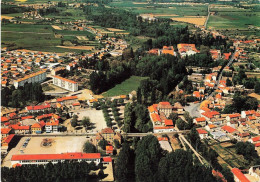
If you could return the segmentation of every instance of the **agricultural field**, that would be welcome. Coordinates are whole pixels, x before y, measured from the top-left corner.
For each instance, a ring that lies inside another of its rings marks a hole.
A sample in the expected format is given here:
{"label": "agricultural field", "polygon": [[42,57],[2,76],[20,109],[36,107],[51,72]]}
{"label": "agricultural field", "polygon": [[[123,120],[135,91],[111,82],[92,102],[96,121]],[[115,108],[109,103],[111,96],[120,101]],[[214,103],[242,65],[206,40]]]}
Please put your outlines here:
{"label": "agricultural field", "polygon": [[259,27],[260,25],[260,12],[254,11],[249,10],[251,9],[246,9],[238,8],[230,6],[215,6],[209,10],[211,10],[211,12],[215,12],[215,14],[210,16],[208,23],[208,28],[212,28],[221,30],[224,29],[232,29],[247,30],[249,26]]}
{"label": "agricultural field", "polygon": [[111,89],[101,95],[105,96],[103,97],[108,97],[121,95],[125,95],[130,93],[131,91],[136,90],[139,86],[141,81],[145,79],[147,79],[147,77],[141,77],[135,76],[131,76],[131,77],[120,84],[117,85]]}
{"label": "agricultural field", "polygon": [[[92,34],[86,31],[74,31],[56,30],[50,25],[42,25],[20,24],[3,24],[2,27],[1,34],[2,41],[1,43],[2,47],[7,47],[11,49],[25,49],[38,51],[49,52],[56,52],[61,53],[70,51],[66,48],[58,47],[56,46],[61,46],[62,42],[62,38],[57,38],[54,36],[54,32],[60,34],[64,36],[64,41],[72,41],[77,40],[80,45],[83,41],[78,40],[76,36],[79,35],[81,36],[92,35]],[[83,46],[97,46],[99,43],[91,41],[88,45]],[[72,51],[79,52],[83,51],[90,52],[84,48],[83,50],[79,49],[75,49]]]}
{"label": "agricultural field", "polygon": [[207,5],[203,5],[185,4],[186,5],[180,4],[147,4],[143,3],[123,2],[113,2],[109,4],[110,7],[126,9],[136,13],[139,14],[144,14],[151,13],[156,16],[160,17],[169,18],[175,16],[206,16],[207,14]]}
{"label": "agricultural field", "polygon": [[206,20],[206,16],[197,16],[199,17],[195,16],[184,16],[186,17],[171,18],[172,20],[177,21],[189,23],[196,25],[202,26],[204,25]]}

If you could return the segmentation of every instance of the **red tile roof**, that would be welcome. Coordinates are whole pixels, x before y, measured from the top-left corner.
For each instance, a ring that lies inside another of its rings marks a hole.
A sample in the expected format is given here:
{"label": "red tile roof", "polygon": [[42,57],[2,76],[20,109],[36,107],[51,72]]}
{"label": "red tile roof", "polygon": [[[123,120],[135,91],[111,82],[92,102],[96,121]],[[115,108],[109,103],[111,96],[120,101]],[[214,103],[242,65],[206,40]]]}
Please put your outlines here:
{"label": "red tile roof", "polygon": [[245,111],[245,114],[248,115],[252,115],[256,114],[256,111],[254,110],[248,110],[250,111]]}
{"label": "red tile roof", "polygon": [[106,151],[113,151],[113,146],[109,145],[107,146],[106,147]]}
{"label": "red tile roof", "polygon": [[40,120],[44,118],[48,118],[53,116],[53,113],[49,113],[51,114],[46,114],[39,116],[38,115],[36,119]]}
{"label": "red tile roof", "polygon": [[74,106],[80,106],[80,103],[78,102],[71,104]]}
{"label": "red tile roof", "polygon": [[103,134],[104,133],[114,133],[114,130],[110,128],[104,128],[106,129],[102,129],[101,133]]}
{"label": "red tile roof", "polygon": [[10,125],[9,127],[13,128],[15,130],[29,130],[30,128],[30,126],[20,126],[17,124],[15,125]]}
{"label": "red tile roof", "polygon": [[21,120],[30,119],[34,118],[34,116],[24,116],[26,117],[21,117]]}
{"label": "red tile roof", "polygon": [[78,99],[78,97],[76,96],[69,96],[67,97],[57,98],[57,102],[61,102],[67,100],[71,100]]}
{"label": "red tile roof", "polygon": [[252,138],[252,140],[253,142],[260,141],[260,136],[259,136]]}
{"label": "red tile roof", "polygon": [[72,80],[67,79],[59,76],[52,76],[54,77],[61,80],[72,83],[76,84],[78,82],[76,82]]}
{"label": "red tile roof", "polygon": [[153,122],[161,122],[161,120],[160,116],[156,113],[152,113],[151,116]]}
{"label": "red tile roof", "polygon": [[219,115],[220,113],[216,111],[208,111],[201,114],[205,116],[208,118],[212,118],[216,115]]}
{"label": "red tile roof", "polygon": [[55,120],[54,122],[53,120],[51,121],[46,123],[46,126],[58,126],[59,124],[59,120]]}
{"label": "red tile roof", "polygon": [[2,143],[4,143],[9,144],[13,138],[14,138],[15,134],[10,134],[10,135],[4,138]]}
{"label": "red tile roof", "polygon": [[260,143],[256,143],[255,146],[255,147],[259,147],[260,145]]}
{"label": "red tile roof", "polygon": [[234,175],[240,180],[238,181],[245,182],[250,182],[250,180],[248,180],[248,179],[238,168],[234,168],[231,170]]}
{"label": "red tile roof", "polygon": [[222,181],[223,182],[227,182],[227,181],[222,174],[223,173],[221,173],[218,171],[212,170],[213,177],[214,175],[216,178],[220,178]]}
{"label": "red tile roof", "polygon": [[153,105],[148,107],[148,109],[150,113],[155,112],[159,113],[158,112],[158,111],[155,104]]}
{"label": "red tile roof", "polygon": [[206,130],[202,129],[197,129],[197,132],[200,134],[208,134],[208,132]]}
{"label": "red tile roof", "polygon": [[110,157],[103,157],[103,162],[112,162],[112,158]]}
{"label": "red tile roof", "polygon": [[231,118],[234,118],[239,117],[242,115],[238,113],[234,113],[236,114],[231,114],[227,115]]}
{"label": "red tile roof", "polygon": [[158,137],[158,141],[168,141],[168,138],[166,137]]}
{"label": "red tile roof", "polygon": [[41,110],[49,108],[51,108],[51,107],[48,103],[47,105],[43,105],[31,106],[27,106],[26,108],[28,111],[33,110]]}
{"label": "red tile roof", "polygon": [[230,133],[232,133],[236,131],[237,131],[237,130],[229,126],[226,125],[222,127],[222,129]]}
{"label": "red tile roof", "polygon": [[201,117],[194,119],[198,122],[202,122],[206,121],[205,117]]}
{"label": "red tile roof", "polygon": [[61,160],[78,159],[100,159],[101,157],[100,153],[63,153],[61,154],[35,154],[17,155],[13,155],[11,159],[11,161],[15,161],[32,160]]}
{"label": "red tile roof", "polygon": [[173,129],[175,127],[171,126],[157,126],[159,127],[154,127],[154,129]]}
{"label": "red tile roof", "polygon": [[169,119],[165,119],[167,120],[164,120],[165,125],[168,126],[173,126],[173,121]]}
{"label": "red tile roof", "polygon": [[36,123],[32,125],[31,128],[42,128],[39,123]]}
{"label": "red tile roof", "polygon": [[9,115],[11,118],[17,115],[16,114],[15,112],[11,113]]}
{"label": "red tile roof", "polygon": [[11,130],[11,128],[1,128],[1,134],[8,134]]}
{"label": "red tile roof", "polygon": [[10,120],[6,117],[1,117],[1,122],[6,122]]}

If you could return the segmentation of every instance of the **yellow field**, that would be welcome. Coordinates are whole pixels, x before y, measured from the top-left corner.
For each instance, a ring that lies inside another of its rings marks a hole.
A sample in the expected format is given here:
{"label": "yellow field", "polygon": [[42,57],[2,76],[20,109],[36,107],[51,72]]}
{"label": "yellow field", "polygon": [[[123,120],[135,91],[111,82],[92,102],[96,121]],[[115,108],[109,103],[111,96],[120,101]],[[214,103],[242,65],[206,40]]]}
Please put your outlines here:
{"label": "yellow field", "polygon": [[127,32],[122,32],[118,33],[115,34],[119,35],[129,35],[131,33]]}
{"label": "yellow field", "polygon": [[105,28],[108,30],[112,32],[119,32],[124,31],[126,30],[112,28]]}
{"label": "yellow field", "polygon": [[201,26],[203,26],[206,20],[206,17],[204,16],[198,16],[200,17],[194,16],[185,16],[187,17],[175,18],[171,18],[172,20],[177,21],[189,23]]}
{"label": "yellow field", "polygon": [[3,16],[2,14],[1,19],[1,20],[4,19],[10,20],[14,18],[15,17],[7,16]]}
{"label": "yellow field", "polygon": [[91,50],[95,49],[95,46],[58,46],[56,47],[71,49],[87,50]]}
{"label": "yellow field", "polygon": [[26,2],[28,0],[16,0],[14,1],[21,2]]}
{"label": "yellow field", "polygon": [[59,26],[53,25],[52,26],[53,28],[57,30],[62,30]]}

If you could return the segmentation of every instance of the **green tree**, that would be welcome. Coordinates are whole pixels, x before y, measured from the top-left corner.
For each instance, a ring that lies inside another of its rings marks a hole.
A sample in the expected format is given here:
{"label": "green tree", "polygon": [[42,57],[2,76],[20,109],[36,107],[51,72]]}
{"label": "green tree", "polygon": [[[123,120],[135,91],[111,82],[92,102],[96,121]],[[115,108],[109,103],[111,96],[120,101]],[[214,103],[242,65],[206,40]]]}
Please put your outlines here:
{"label": "green tree", "polygon": [[255,93],[260,94],[260,82],[258,81],[257,81],[254,87],[254,89]]}
{"label": "green tree", "polygon": [[144,137],[138,143],[136,151],[135,165],[135,169],[136,181],[155,181],[158,168],[159,162],[162,156],[162,150],[159,143],[157,138],[153,135],[149,135]]}
{"label": "green tree", "polygon": [[104,140],[100,140],[98,144],[103,150],[105,150],[107,145],[108,145],[108,142],[107,141],[103,139]]}
{"label": "green tree", "polygon": [[91,125],[90,119],[91,118],[87,117],[84,116],[81,123],[83,126],[88,127]]}
{"label": "green tree", "polygon": [[83,151],[86,153],[96,153],[97,151],[95,146],[91,143],[87,141],[84,145],[84,147]]}
{"label": "green tree", "polygon": [[72,120],[71,125],[72,127],[76,127],[77,126],[77,122]]}
{"label": "green tree", "polygon": [[116,180],[120,182],[129,181],[134,181],[134,153],[132,149],[131,151],[129,144],[123,142],[122,149],[119,154],[116,160],[115,168],[115,172]]}

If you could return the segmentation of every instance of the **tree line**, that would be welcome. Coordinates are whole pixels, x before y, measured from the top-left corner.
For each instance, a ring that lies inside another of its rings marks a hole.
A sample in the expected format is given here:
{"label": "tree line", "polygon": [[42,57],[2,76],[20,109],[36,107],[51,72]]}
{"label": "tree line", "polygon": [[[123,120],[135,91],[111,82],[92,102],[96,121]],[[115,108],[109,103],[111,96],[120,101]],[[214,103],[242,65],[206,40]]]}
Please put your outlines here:
{"label": "tree line", "polygon": [[28,12],[34,10],[33,8],[27,7],[23,7],[15,5],[11,5],[1,4],[1,13],[4,14],[8,14],[19,13]]}
{"label": "tree line", "polygon": [[[62,163],[60,162],[56,164],[52,164],[51,162],[44,166],[45,165],[23,165],[19,167],[12,168],[2,167],[1,170],[1,180],[7,182],[18,182],[22,181],[27,182],[31,182],[35,181],[42,182],[51,182],[55,181],[59,182],[80,181],[89,181],[92,179],[98,179],[96,175],[91,175],[89,174],[91,170],[96,170],[99,168],[93,162],[89,164],[85,161],[79,162],[70,161],[66,161]],[[104,173],[99,175],[100,178],[104,177]]]}

